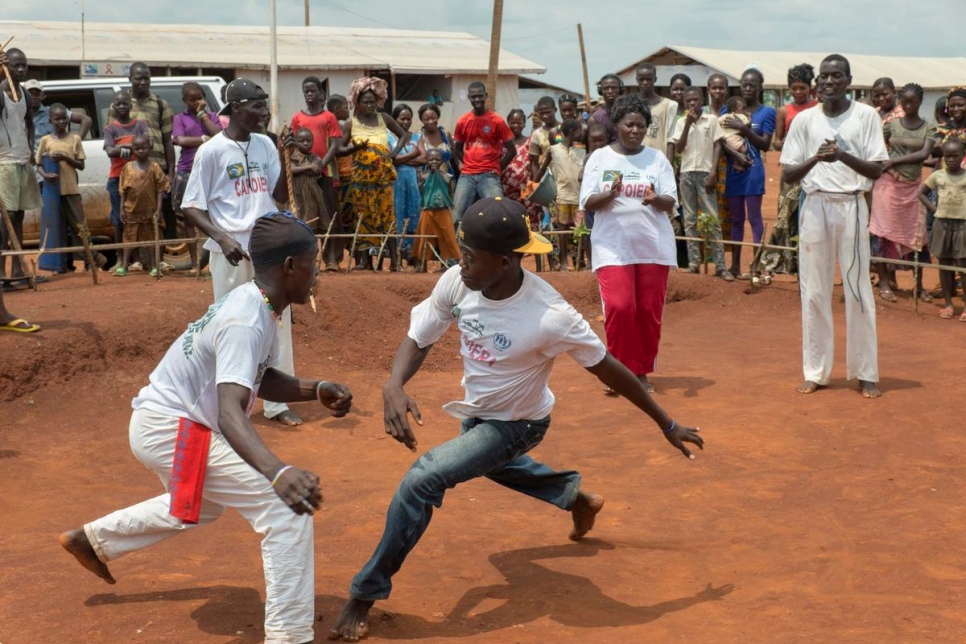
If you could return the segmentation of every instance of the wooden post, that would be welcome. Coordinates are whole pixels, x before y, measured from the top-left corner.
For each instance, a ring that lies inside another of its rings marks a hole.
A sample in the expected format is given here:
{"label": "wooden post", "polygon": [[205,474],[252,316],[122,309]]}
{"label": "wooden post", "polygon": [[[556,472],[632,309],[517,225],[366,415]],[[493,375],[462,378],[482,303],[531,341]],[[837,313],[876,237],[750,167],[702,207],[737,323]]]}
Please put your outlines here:
{"label": "wooden post", "polygon": [[[0,216],[3,220],[3,226],[6,228],[10,242],[11,248],[16,251],[21,251],[22,249],[11,221],[8,212],[1,201],[0,204]],[[17,255],[15,259],[11,259],[11,274],[14,261],[19,261],[21,265],[22,270],[30,288],[36,290],[36,285],[34,277],[34,273],[29,270],[25,258],[21,255]],[[98,267],[94,266],[92,270],[96,271]],[[95,277],[95,285],[96,283],[96,275]]]}
{"label": "wooden post", "polygon": [[489,63],[487,79],[487,91],[489,95],[489,107],[496,111],[497,85],[498,85],[500,44],[502,28],[503,0],[494,0],[493,17],[491,35]]}
{"label": "wooden post", "polygon": [[584,89],[584,99],[589,113],[590,110],[590,100],[591,102],[588,70],[584,42],[581,23],[577,23],[577,28],[582,66]]}
{"label": "wooden post", "polygon": [[310,0],[304,0],[304,26],[310,26]]}

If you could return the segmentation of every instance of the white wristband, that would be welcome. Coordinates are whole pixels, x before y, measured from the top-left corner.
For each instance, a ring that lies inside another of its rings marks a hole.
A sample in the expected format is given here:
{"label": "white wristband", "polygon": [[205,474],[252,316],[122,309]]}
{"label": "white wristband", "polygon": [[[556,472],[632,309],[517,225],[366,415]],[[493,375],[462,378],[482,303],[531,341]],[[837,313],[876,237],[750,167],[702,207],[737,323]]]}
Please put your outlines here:
{"label": "white wristband", "polygon": [[284,472],[293,467],[290,465],[285,465],[280,468],[271,481],[271,486],[274,488],[280,477]]}
{"label": "white wristband", "polygon": [[321,403],[320,392],[321,389],[323,385],[328,384],[328,381],[319,381],[316,386],[316,390],[315,393],[317,401]]}

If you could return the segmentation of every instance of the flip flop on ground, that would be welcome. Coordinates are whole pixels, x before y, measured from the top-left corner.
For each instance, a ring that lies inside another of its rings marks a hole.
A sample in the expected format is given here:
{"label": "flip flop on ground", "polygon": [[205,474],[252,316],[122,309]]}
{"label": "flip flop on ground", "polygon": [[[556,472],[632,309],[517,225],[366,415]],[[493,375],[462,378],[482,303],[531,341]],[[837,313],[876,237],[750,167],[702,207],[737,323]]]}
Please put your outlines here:
{"label": "flip flop on ground", "polygon": [[954,309],[951,307],[946,307],[941,309],[938,316],[942,319],[951,319],[954,315]]}
{"label": "flip flop on ground", "polygon": [[38,325],[32,324],[21,318],[16,318],[3,325],[0,325],[0,331],[9,331],[21,333],[30,333],[39,331],[42,328]]}

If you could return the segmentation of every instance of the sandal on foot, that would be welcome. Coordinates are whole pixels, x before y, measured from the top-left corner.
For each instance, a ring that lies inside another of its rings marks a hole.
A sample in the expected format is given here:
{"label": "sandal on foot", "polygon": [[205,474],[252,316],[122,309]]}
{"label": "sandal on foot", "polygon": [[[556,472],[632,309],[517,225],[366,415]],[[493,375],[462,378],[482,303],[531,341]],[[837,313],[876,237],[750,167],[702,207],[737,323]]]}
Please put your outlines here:
{"label": "sandal on foot", "polygon": [[964,310],[964,312],[960,315],[959,320],[961,322],[966,322],[966,310]]}
{"label": "sandal on foot", "polygon": [[114,270],[113,274],[117,277],[123,277],[128,275],[128,270],[123,267],[118,267]]}
{"label": "sandal on foot", "polygon": [[897,302],[897,298],[893,291],[888,289],[878,288],[876,291],[880,298],[887,302],[893,303]]}
{"label": "sandal on foot", "polygon": [[951,307],[946,307],[941,309],[938,316],[942,319],[951,319],[954,315],[954,309]]}
{"label": "sandal on foot", "polygon": [[735,276],[737,280],[744,281],[751,281],[752,277],[751,273],[741,273]]}
{"label": "sandal on foot", "polygon": [[0,331],[9,331],[21,333],[30,333],[38,331],[42,328],[38,325],[32,324],[21,318],[16,318],[3,325],[0,325]]}
{"label": "sandal on foot", "polygon": [[731,282],[735,280],[735,276],[729,271],[725,269],[721,269],[717,271],[716,276],[723,280],[727,282]]}
{"label": "sandal on foot", "polygon": [[925,303],[933,303],[933,298],[925,289],[921,289],[918,293],[918,298]]}

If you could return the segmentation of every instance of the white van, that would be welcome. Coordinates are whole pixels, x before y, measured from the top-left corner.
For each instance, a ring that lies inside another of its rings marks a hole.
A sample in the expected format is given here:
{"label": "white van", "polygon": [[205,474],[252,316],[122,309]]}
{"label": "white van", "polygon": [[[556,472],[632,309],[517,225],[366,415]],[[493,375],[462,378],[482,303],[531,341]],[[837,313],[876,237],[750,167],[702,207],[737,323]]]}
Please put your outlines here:
{"label": "white van", "polygon": [[[90,116],[93,122],[89,133],[83,142],[86,158],[85,169],[78,174],[85,214],[95,242],[113,242],[113,229],[110,223],[110,202],[106,189],[110,160],[103,148],[103,135],[114,93],[122,89],[130,89],[128,78],[91,78],[87,79],[43,81],[46,106],[61,102],[70,110]],[[176,115],[185,109],[181,96],[182,85],[189,81],[197,82],[203,89],[207,103],[214,112],[221,109],[222,88],[226,83],[222,78],[214,76],[186,77],[152,76],[151,92],[168,102]],[[27,211],[24,224],[24,243],[28,246],[39,246],[39,233],[40,211]],[[72,130],[76,132],[79,126],[72,123]],[[178,249],[168,249],[179,255]]]}

